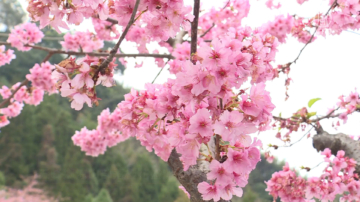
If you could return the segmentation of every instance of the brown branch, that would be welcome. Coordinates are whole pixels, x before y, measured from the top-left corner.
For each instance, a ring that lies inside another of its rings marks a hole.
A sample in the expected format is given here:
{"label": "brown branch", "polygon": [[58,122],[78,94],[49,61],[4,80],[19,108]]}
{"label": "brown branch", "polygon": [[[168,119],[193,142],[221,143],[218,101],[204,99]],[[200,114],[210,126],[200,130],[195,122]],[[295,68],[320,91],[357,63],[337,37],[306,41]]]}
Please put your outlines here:
{"label": "brown branch", "polygon": [[[296,122],[300,124],[301,123],[308,123],[306,124],[316,123],[324,119],[334,118],[339,117],[341,113],[335,114],[333,113],[339,109],[341,108],[339,107],[333,110],[328,114],[324,116],[319,117],[315,119],[309,119],[301,117],[297,117],[293,116],[288,118],[284,118],[276,116],[273,116],[273,119],[277,121],[286,121],[290,119],[292,121]],[[355,110],[352,112],[347,115],[349,115],[353,113],[359,109],[358,107],[357,110]]]}
{"label": "brown branch", "polygon": [[[40,46],[30,45],[25,45],[26,47],[30,47],[35,49],[45,51],[54,54],[62,54],[79,56],[86,55],[97,57],[105,56],[109,56],[109,53],[103,52],[81,52],[71,51],[67,51],[56,49],[49,48]],[[115,54],[114,57],[120,57],[118,58],[125,57],[147,57],[160,58],[175,59],[175,57],[171,55],[155,54],[146,54],[140,53],[138,54]],[[7,45],[11,46],[11,44],[9,43],[0,41],[0,45]]]}
{"label": "brown branch", "polygon": [[192,59],[192,55],[196,53],[197,49],[197,38],[198,24],[200,8],[200,0],[194,0],[194,7],[193,14],[195,17],[192,23],[191,24],[191,51],[190,56],[193,63],[195,62]]}
{"label": "brown branch", "polygon": [[113,24],[118,24],[118,20],[111,18],[107,18],[106,21],[111,22]]}

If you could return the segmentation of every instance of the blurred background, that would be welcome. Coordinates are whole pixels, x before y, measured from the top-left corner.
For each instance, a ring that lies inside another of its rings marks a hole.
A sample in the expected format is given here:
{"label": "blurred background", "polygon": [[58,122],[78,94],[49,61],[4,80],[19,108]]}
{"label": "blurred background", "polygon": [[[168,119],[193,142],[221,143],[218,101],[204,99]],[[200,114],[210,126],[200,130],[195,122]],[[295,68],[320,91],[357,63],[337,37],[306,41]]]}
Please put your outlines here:
{"label": "blurred background", "polygon": [[[152,153],[147,152],[136,139],[130,139],[109,150],[105,154],[95,158],[84,155],[80,148],[73,145],[71,138],[75,131],[85,126],[89,129],[95,128],[97,124],[97,117],[104,108],[114,109],[118,103],[124,99],[124,95],[130,90],[120,84],[111,88],[98,88],[98,94],[102,99],[99,106],[91,108],[85,107],[80,111],[71,110],[68,100],[57,95],[45,96],[43,103],[36,107],[25,105],[21,115],[11,120],[11,124],[1,129],[0,136],[0,202],[14,201],[21,194],[29,198],[29,202],[56,201],[73,202],[185,202],[189,201],[183,191],[178,188],[179,184],[166,163]],[[232,202],[252,202],[273,201],[272,197],[265,191],[266,186],[263,182],[270,179],[272,173],[282,169],[283,163],[275,161],[271,164],[262,158],[255,171],[252,172],[242,198],[235,198]],[[10,64],[0,68],[0,86],[5,85],[10,86],[24,79],[29,70],[36,63],[40,63],[47,53],[37,50],[32,50],[28,52],[20,52],[15,50],[16,58]],[[7,35],[12,27],[23,22],[27,19],[26,14],[19,2],[15,0],[0,0],[0,41],[7,41]],[[50,29],[43,29],[46,36],[40,45],[51,48],[62,48],[58,42],[61,35]],[[55,55],[50,60],[51,64],[58,63],[67,56]],[[125,68],[119,64],[119,76]],[[112,43],[107,43],[105,47],[113,47]]]}

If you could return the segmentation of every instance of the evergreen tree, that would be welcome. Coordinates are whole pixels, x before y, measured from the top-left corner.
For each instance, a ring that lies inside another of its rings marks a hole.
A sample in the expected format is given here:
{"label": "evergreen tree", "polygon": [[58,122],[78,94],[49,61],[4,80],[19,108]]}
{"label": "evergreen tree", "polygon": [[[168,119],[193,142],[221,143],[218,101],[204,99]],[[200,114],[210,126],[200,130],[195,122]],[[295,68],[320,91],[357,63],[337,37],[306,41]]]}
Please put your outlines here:
{"label": "evergreen tree", "polygon": [[138,190],[138,201],[158,201],[158,194],[157,187],[153,185],[157,184],[156,183],[155,179],[155,175],[153,167],[150,161],[146,156],[142,155],[141,154],[138,158],[131,171],[132,177],[136,183]]}
{"label": "evergreen tree", "polygon": [[161,189],[159,195],[159,202],[164,202],[175,201],[179,195],[179,192],[182,190],[179,190],[178,185],[179,187],[177,180],[173,177],[169,178],[167,178],[167,180],[165,184],[162,184]]}
{"label": "evergreen tree", "polygon": [[83,160],[84,156],[75,146],[70,146],[65,157],[65,162],[62,168],[61,173],[60,179],[58,184],[61,195],[65,198],[65,201],[73,202],[82,201],[87,194],[88,194],[87,190],[85,177],[81,164]]}
{"label": "evergreen tree", "polygon": [[120,202],[123,197],[125,197],[126,193],[124,192],[127,185],[123,183],[118,170],[114,164],[112,164],[106,181],[104,185],[104,189],[105,187],[109,192],[114,202]]}
{"label": "evergreen tree", "polygon": [[89,194],[85,197],[84,202],[93,202],[94,200],[93,196],[90,194]]}
{"label": "evergreen tree", "polygon": [[98,193],[99,189],[99,184],[97,178],[89,161],[88,161],[84,159],[83,162],[83,169],[85,177],[85,184],[87,189],[87,193],[89,193],[94,194],[94,195]]}
{"label": "evergreen tree", "polygon": [[1,171],[0,173],[0,188],[5,185],[6,180],[4,175]]}
{"label": "evergreen tree", "polygon": [[113,201],[108,191],[108,190],[105,189],[101,189],[99,193],[93,201],[94,202],[113,202]]}
{"label": "evergreen tree", "polygon": [[46,189],[54,191],[59,178],[58,172],[60,171],[60,167],[57,163],[57,153],[55,147],[53,146],[54,142],[55,136],[53,132],[53,127],[49,124],[45,126],[44,125],[43,133],[43,137],[41,147],[41,149],[38,155],[39,165],[39,171],[40,177],[39,179],[41,183]]}

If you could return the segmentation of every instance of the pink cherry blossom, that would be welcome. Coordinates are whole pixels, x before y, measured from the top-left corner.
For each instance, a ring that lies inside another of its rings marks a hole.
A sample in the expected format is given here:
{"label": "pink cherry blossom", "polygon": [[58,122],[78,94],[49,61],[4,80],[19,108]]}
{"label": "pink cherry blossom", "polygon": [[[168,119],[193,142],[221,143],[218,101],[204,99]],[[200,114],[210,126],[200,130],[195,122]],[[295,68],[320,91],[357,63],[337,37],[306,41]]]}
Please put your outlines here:
{"label": "pink cherry blossom", "polygon": [[199,109],[195,115],[190,118],[190,123],[189,132],[194,133],[198,133],[203,137],[211,137],[213,134],[212,125],[209,111],[206,109]]}
{"label": "pink cherry blossom", "polygon": [[14,51],[10,49],[6,51],[5,50],[5,45],[1,45],[0,48],[0,66],[2,66],[6,64],[10,64],[11,60],[15,59],[17,57],[14,55]]}
{"label": "pink cherry blossom", "polygon": [[232,173],[230,173],[228,172],[226,167],[222,164],[216,160],[213,160],[210,164],[209,169],[210,167],[210,173],[207,174],[207,178],[210,180],[215,180],[216,178],[216,183],[220,185],[225,185],[231,182],[232,177]]}
{"label": "pink cherry blossom", "polygon": [[215,201],[215,202],[220,200],[221,193],[220,189],[221,189],[218,185],[214,184],[214,185],[209,184],[206,182],[202,182],[198,184],[198,189],[199,191],[202,195],[203,200],[211,200],[211,199]]}
{"label": "pink cherry blossom", "polygon": [[31,23],[23,23],[25,24],[15,26],[15,27],[11,32],[7,41],[11,43],[11,46],[15,47],[19,50],[23,51],[27,51],[31,50],[31,47],[27,47],[24,45],[34,45],[37,43],[41,42],[41,41],[44,36],[44,35],[36,25],[37,24]]}

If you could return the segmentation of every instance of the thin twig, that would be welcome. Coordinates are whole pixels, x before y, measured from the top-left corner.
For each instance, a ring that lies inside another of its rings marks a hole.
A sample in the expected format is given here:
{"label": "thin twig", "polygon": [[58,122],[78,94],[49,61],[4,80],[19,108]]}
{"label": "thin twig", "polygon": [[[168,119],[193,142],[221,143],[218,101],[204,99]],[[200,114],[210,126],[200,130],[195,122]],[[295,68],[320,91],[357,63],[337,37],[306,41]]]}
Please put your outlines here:
{"label": "thin twig", "polygon": [[323,162],[325,161],[321,162],[315,166],[310,169],[310,170],[314,170],[312,169],[316,168],[322,164],[326,162]]}
{"label": "thin twig", "polygon": [[164,67],[160,69],[160,70],[152,82],[152,85],[161,73],[167,64],[170,60],[168,60],[164,65]]}
{"label": "thin twig", "polygon": [[307,131],[300,139],[295,142],[290,144],[291,145],[277,146],[280,147],[290,147],[299,142],[307,135],[310,133],[308,132],[312,132],[311,131],[314,127],[313,125],[310,129],[310,130]]}
{"label": "thin twig", "polygon": [[[317,26],[314,32],[309,40],[300,51],[298,55],[294,61],[289,64],[293,63],[297,63],[296,62],[299,58],[301,54],[308,44],[311,43],[311,42],[313,39],[319,27],[320,26]],[[324,16],[327,16],[332,8],[335,6],[336,6],[337,2],[337,0],[334,1],[334,2],[328,10]]]}
{"label": "thin twig", "polygon": [[[54,54],[59,54],[74,55],[78,56],[85,55],[98,57],[103,56],[108,56],[109,54],[110,53],[102,52],[82,52],[70,51],[66,51],[58,49],[54,49],[40,46],[30,45],[24,45],[24,46],[33,48],[35,49],[53,53]],[[126,57],[147,57],[160,58],[175,59],[175,57],[171,55],[155,54],[145,54],[141,53],[139,54],[115,54],[114,57],[119,57],[117,58]],[[11,44],[7,42],[4,42],[0,41],[0,45],[7,45],[11,46]]]}
{"label": "thin twig", "polygon": [[210,28],[209,28],[201,35],[199,36],[202,38],[205,36],[207,36],[205,35],[211,31],[211,30],[215,25],[215,24],[214,22]]}

